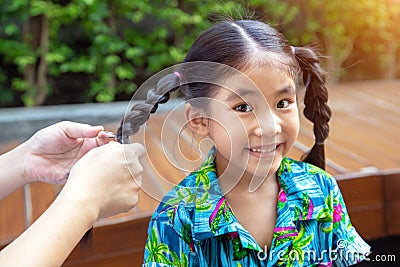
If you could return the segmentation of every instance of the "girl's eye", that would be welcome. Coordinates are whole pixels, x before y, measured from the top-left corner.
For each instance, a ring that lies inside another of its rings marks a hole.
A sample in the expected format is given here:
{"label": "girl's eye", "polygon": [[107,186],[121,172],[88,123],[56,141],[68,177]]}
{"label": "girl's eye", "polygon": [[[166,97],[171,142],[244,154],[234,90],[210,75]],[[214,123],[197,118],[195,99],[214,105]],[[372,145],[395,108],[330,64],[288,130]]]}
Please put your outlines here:
{"label": "girl's eye", "polygon": [[247,104],[241,104],[234,107],[235,112],[236,111],[241,112],[251,112],[253,110],[251,106]]}
{"label": "girl's eye", "polygon": [[287,100],[282,100],[278,102],[277,107],[278,108],[285,108],[289,107],[289,106],[291,102],[292,101],[285,99]]}

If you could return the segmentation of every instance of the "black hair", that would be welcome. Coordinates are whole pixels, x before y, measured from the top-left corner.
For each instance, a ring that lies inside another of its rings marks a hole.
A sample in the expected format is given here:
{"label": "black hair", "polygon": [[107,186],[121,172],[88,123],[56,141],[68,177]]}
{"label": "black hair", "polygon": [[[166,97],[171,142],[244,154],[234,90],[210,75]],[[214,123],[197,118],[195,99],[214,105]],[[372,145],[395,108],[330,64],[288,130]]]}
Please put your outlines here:
{"label": "black hair", "polygon": [[[297,83],[297,76],[302,73],[302,80],[306,88],[304,100],[304,116],[314,124],[315,143],[309,153],[305,154],[304,161],[325,169],[325,161],[324,144],[329,132],[329,127],[328,123],[331,117],[331,110],[327,104],[328,94],[326,83],[326,72],[321,68],[318,53],[312,47],[291,47],[287,39],[274,28],[263,22],[252,20],[239,20],[237,21],[224,21],[216,24],[205,31],[197,38],[184,59],[184,63],[202,61],[220,63],[244,72],[248,67],[260,66],[264,64],[272,64],[285,69]],[[209,84],[200,82],[181,85],[182,79],[185,75],[184,70],[181,74],[171,73],[162,78],[155,87],[150,90],[144,103],[136,103],[131,110],[123,119],[117,133],[118,141],[122,143],[129,143],[129,136],[137,132],[140,126],[144,124],[150,115],[157,110],[158,104],[165,103],[170,98],[170,92],[179,89],[186,101],[197,98],[211,96],[213,87]]]}

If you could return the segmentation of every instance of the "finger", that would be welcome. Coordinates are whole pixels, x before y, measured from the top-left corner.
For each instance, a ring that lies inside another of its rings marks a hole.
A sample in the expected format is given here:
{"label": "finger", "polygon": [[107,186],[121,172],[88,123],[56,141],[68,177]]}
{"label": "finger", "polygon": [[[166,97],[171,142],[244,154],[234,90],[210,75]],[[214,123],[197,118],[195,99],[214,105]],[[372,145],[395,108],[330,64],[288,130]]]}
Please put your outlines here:
{"label": "finger", "polygon": [[97,137],[104,139],[108,139],[113,140],[114,138],[114,140],[118,137],[115,134],[109,131],[101,131],[99,132]]}
{"label": "finger", "polygon": [[101,146],[107,144],[111,141],[115,141],[116,139],[116,135],[114,133],[107,131],[100,131],[97,136],[96,140],[97,146]]}
{"label": "finger", "polygon": [[104,138],[95,137],[97,138],[95,139],[97,147],[99,147],[107,144],[112,142],[112,139]]}
{"label": "finger", "polygon": [[99,133],[99,132],[104,130],[104,126],[92,126],[88,124],[77,123],[73,122],[66,121],[59,123],[59,126],[66,136],[73,139],[80,138],[90,138],[97,137]]}

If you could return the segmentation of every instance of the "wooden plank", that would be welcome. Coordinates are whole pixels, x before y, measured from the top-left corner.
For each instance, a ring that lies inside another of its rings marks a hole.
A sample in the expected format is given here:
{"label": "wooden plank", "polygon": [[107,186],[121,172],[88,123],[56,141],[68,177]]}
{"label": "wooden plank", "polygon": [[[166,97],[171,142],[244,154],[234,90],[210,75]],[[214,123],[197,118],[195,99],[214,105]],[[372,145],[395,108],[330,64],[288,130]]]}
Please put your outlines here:
{"label": "wooden plank", "polygon": [[117,224],[99,227],[96,227],[94,231],[93,248],[83,250],[78,247],[76,247],[63,266],[86,266],[90,267],[99,266],[141,266],[143,259],[144,248],[147,237],[147,230],[150,217],[144,217]]}
{"label": "wooden plank", "polygon": [[[25,228],[25,216],[24,193],[24,189],[22,188],[16,191],[0,201],[0,250],[7,244],[23,232]],[[20,144],[20,141],[12,141],[5,143],[0,143],[0,154],[6,153],[14,148]]]}
{"label": "wooden plank", "polygon": [[[395,112],[399,112],[398,106],[400,97],[400,80],[392,80],[394,81],[385,80],[385,82],[378,80],[372,81],[361,82],[357,82],[339,83],[334,85],[329,91],[330,95],[330,99],[342,99],[348,103],[352,103],[360,107],[367,107],[365,108],[370,109],[381,108],[389,110],[387,111],[394,110]],[[368,104],[364,106],[358,105],[356,104],[361,102]],[[350,109],[355,107],[351,105],[346,105]],[[336,95],[340,94],[341,96]]]}
{"label": "wooden plank", "polygon": [[55,198],[56,196],[56,189],[54,185],[40,182],[30,183],[31,202],[32,210],[32,221],[29,223],[33,223],[51,204]]}
{"label": "wooden plank", "polygon": [[[400,126],[400,120],[397,119],[400,114],[399,103],[400,105],[400,98],[395,96],[399,94],[399,82],[397,81],[391,83],[383,89],[377,87],[380,83],[371,81],[362,83],[358,82],[334,85],[336,86],[330,90],[330,104],[333,110],[333,115],[331,126],[332,130],[330,141],[335,145],[339,145],[346,152],[355,153],[362,158],[366,159],[367,164],[374,165],[381,169],[398,167],[400,161],[400,156],[393,148],[398,147],[400,139],[397,133]],[[346,158],[345,154],[342,158]]]}
{"label": "wooden plank", "polygon": [[383,208],[374,208],[376,209],[371,208],[366,210],[353,210],[350,206],[349,211],[350,217],[352,224],[360,235],[365,239],[368,240],[376,239],[386,237],[384,216],[383,215]]}
{"label": "wooden plank", "polygon": [[384,208],[385,201],[384,197],[383,178],[379,176],[371,176],[367,177],[344,180],[339,180],[338,183],[347,207],[352,223],[360,234],[366,239],[378,238],[386,236],[386,229],[384,213],[385,213]]}
{"label": "wooden plank", "polygon": [[[349,90],[360,90],[365,93],[371,96],[375,99],[379,99],[397,105],[400,97],[400,80],[386,80],[383,84],[382,80],[370,80],[366,82],[364,81],[359,81],[347,82],[342,84],[338,84],[337,88],[343,88],[343,90],[351,89]],[[381,93],[384,91],[386,93]]]}
{"label": "wooden plank", "polygon": [[7,244],[23,232],[25,228],[25,224],[24,197],[23,189],[20,189],[3,199],[0,203],[0,247]]}
{"label": "wooden plank", "polygon": [[385,207],[385,217],[388,235],[400,235],[400,177],[400,173],[396,173],[398,174],[393,174],[385,176],[384,188],[386,204]]}
{"label": "wooden plank", "polygon": [[[335,131],[332,126],[333,122],[331,122],[331,128],[330,135],[326,141],[325,148],[326,156],[327,160],[332,161],[336,165],[340,167],[339,170],[332,168],[326,170],[333,174],[350,171],[357,171],[363,167],[372,165],[368,161],[364,159],[346,147],[339,143],[334,140]],[[308,151],[314,143],[314,136],[312,130],[312,124],[308,121],[302,116],[300,116],[301,125],[297,141],[309,148]]]}
{"label": "wooden plank", "polygon": [[342,193],[346,201],[347,205],[354,207],[367,206],[374,206],[378,204],[383,204],[384,200],[383,179],[380,175],[375,175],[373,176],[369,176],[353,179],[339,180],[338,183]]}
{"label": "wooden plank", "polygon": [[[385,135],[383,130],[379,131],[371,126],[365,127],[360,123],[358,127],[352,127],[352,124],[344,120],[336,120],[335,125],[336,129],[332,133],[330,141],[339,144],[347,150],[360,155],[368,155],[368,160],[371,166],[376,166],[385,169],[393,168],[397,167],[400,161],[399,160],[398,155],[393,148],[396,147],[396,140],[400,141],[399,137]],[[377,136],[374,136],[373,132],[377,132]],[[400,130],[400,124],[398,128]]]}

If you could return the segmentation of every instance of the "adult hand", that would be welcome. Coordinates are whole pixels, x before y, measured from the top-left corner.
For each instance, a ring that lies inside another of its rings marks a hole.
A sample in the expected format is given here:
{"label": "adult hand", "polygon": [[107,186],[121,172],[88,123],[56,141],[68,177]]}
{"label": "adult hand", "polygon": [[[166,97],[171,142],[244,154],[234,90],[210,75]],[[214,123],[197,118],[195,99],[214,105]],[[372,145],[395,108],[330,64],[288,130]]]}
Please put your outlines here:
{"label": "adult hand", "polygon": [[93,211],[94,219],[107,217],[130,210],[136,204],[138,197],[138,192],[141,185],[143,167],[138,159],[146,154],[143,146],[138,144],[123,145],[115,141],[101,147],[93,149],[80,159],[72,168],[67,182],[60,195],[70,201],[77,201],[88,208],[89,211]]}
{"label": "adult hand", "polygon": [[0,252],[0,266],[24,266],[39,267],[61,266],[67,257],[88,229],[90,229],[96,220],[101,217],[106,217],[127,211],[133,207],[137,201],[139,188],[141,183],[141,174],[143,169],[139,161],[140,157],[144,155],[144,147],[138,144],[123,145],[115,142],[93,149],[86,153],[72,168],[67,182],[53,203],[30,227],[13,242]]}
{"label": "adult hand", "polygon": [[94,148],[105,144],[111,141],[105,135],[103,126],[91,126],[86,124],[64,121],[40,130],[36,133],[26,142],[22,145],[27,149],[23,161],[23,175],[26,179],[26,183],[34,181],[41,181],[49,183],[65,183],[71,168],[78,160],[90,150]]}

